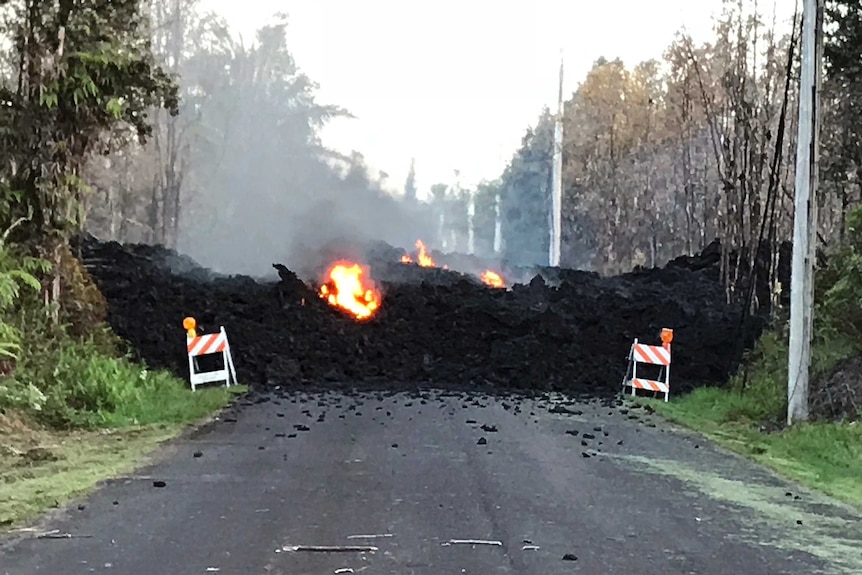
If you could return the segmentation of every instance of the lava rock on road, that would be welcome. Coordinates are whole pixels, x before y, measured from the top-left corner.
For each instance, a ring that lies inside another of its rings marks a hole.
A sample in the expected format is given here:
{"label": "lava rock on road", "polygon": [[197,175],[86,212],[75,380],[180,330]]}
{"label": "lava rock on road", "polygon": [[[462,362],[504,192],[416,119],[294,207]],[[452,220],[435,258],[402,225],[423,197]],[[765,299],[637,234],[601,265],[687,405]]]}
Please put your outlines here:
{"label": "lava rock on road", "polygon": [[619,391],[633,338],[656,345],[662,327],[674,329],[672,388],[675,394],[703,384],[721,384],[738,365],[744,352],[758,336],[764,323],[756,317],[741,321],[740,308],[727,305],[716,265],[693,266],[679,260],[661,269],[644,270],[610,279],[591,273],[556,269],[553,288],[540,277],[507,290],[487,287],[472,278],[440,269],[425,269],[396,263],[372,268],[371,273],[383,292],[382,308],[370,321],[356,322],[318,297],[316,291],[283,266],[279,266],[280,281],[264,281],[242,276],[219,276],[197,266],[188,259],[161,247],[104,243],[88,238],[79,243],[82,261],[109,303],[108,321],[150,367],[170,369],[185,379],[188,369],[182,321],[187,315],[197,318],[201,334],[226,327],[240,381],[253,385],[337,384],[395,386],[401,383],[564,391],[591,394]]}

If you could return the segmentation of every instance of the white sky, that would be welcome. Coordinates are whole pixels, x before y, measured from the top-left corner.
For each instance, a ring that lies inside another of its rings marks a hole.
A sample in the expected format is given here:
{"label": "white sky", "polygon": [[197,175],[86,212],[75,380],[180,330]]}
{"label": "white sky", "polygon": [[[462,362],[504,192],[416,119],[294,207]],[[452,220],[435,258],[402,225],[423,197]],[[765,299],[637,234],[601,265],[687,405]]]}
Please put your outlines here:
{"label": "white sky", "polygon": [[[498,177],[519,145],[525,130],[536,121],[544,105],[555,106],[560,50],[564,51],[566,64],[565,93],[567,98],[599,56],[620,57],[629,65],[662,54],[682,25],[697,38],[708,39],[712,24],[710,17],[722,5],[719,0],[413,0],[202,0],[203,7],[221,13],[238,33],[251,41],[254,31],[277,11],[289,14],[288,44],[301,69],[320,85],[319,101],[347,107],[357,119],[336,121],[323,132],[324,144],[344,152],[361,151],[372,169],[388,172],[392,188],[402,189],[412,156],[416,158],[417,182],[421,197],[434,182],[453,182],[455,168],[461,171],[461,182],[466,185]],[[790,17],[794,8],[792,0],[760,0],[760,6],[780,5],[779,16]]]}

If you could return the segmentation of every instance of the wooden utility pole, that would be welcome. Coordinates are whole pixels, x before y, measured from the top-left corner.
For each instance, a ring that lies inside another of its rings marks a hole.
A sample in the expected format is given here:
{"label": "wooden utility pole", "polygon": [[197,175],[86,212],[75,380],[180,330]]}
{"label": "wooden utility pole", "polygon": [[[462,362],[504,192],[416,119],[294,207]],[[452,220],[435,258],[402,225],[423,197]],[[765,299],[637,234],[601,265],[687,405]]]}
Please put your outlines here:
{"label": "wooden utility pole", "polygon": [[818,164],[819,159],[820,89],[822,78],[822,33],[823,11],[822,0],[803,0],[803,18],[799,114],[796,165],[793,250],[791,285],[790,330],[788,368],[788,398],[787,425],[809,419],[808,400],[809,373],[813,324],[813,278],[816,248]]}
{"label": "wooden utility pole", "polygon": [[563,88],[564,64],[561,52],[560,69],[559,73],[558,106],[555,122],[553,168],[552,203],[549,250],[549,266],[559,266],[561,253],[561,222],[562,200],[562,158],[563,136]]}

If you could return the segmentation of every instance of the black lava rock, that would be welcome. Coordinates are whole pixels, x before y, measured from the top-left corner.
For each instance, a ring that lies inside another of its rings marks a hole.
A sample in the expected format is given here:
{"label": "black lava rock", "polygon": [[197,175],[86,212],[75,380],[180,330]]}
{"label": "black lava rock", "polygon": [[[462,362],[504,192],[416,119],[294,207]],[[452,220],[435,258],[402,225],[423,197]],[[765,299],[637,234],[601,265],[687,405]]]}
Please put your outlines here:
{"label": "black lava rock", "polygon": [[727,304],[715,257],[682,258],[661,269],[640,270],[616,278],[567,269],[542,269],[527,285],[517,284],[508,289],[493,289],[468,276],[451,271],[400,264],[397,260],[372,261],[370,272],[384,294],[380,311],[368,321],[359,323],[317,296],[317,278],[301,279],[293,272],[279,265],[271,279],[217,275],[168,249],[144,245],[124,245],[84,238],[77,243],[83,263],[108,302],[108,322],[152,368],[168,368],[181,377],[188,378],[182,321],[187,315],[197,318],[200,334],[226,329],[240,382],[256,387],[326,385],[424,385],[564,392],[606,396],[618,392],[632,339],[658,345],[661,327],[674,328],[673,393],[683,392],[697,385],[723,384],[762,329],[763,321],[754,317],[741,322],[741,308]]}

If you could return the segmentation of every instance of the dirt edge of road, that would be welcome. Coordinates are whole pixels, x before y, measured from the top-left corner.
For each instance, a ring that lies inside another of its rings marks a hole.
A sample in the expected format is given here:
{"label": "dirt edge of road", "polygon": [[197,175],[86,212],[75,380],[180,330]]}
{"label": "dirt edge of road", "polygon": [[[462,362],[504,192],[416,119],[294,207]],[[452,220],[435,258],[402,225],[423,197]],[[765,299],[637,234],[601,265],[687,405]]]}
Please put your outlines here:
{"label": "dirt edge of road", "polygon": [[638,398],[637,403],[650,406],[665,422],[705,438],[721,448],[746,458],[784,478],[830,497],[862,513],[862,485],[858,480],[862,470],[862,424],[825,422],[802,425],[792,429],[764,430],[755,424],[725,418],[720,408],[721,396],[730,392],[720,389],[706,389],[667,403]]}
{"label": "dirt edge of road", "polygon": [[169,447],[173,441],[192,438],[205,432],[246,395],[241,393],[222,409],[196,421],[185,423],[164,423],[113,429],[60,431],[37,425],[25,417],[13,412],[0,413],[0,434],[4,438],[0,450],[0,530],[0,537],[37,536],[44,531],[39,527],[50,521],[53,515],[75,506],[83,506],[85,499],[107,481],[123,476],[156,462],[170,453]]}

